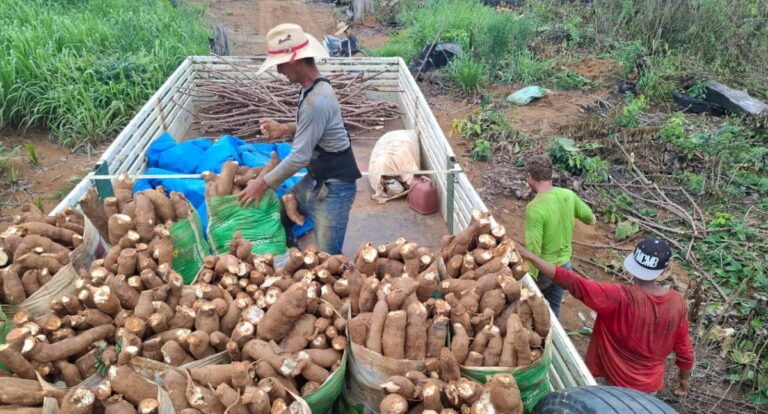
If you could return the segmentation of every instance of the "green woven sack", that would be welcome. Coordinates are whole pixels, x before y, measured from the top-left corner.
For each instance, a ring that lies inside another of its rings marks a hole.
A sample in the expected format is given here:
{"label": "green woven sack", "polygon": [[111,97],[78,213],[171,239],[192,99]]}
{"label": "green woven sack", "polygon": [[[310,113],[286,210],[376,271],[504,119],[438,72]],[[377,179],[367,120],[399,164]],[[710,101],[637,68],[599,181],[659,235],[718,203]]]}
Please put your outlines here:
{"label": "green woven sack", "polygon": [[511,373],[515,378],[519,389],[526,413],[530,413],[542,397],[548,394],[551,390],[549,382],[548,372],[552,361],[552,341],[550,332],[545,342],[544,352],[539,360],[530,366],[507,369],[499,367],[466,367],[462,366],[461,371],[464,376],[475,380],[485,384],[489,378],[498,373]]}
{"label": "green woven sack", "polygon": [[345,378],[347,366],[347,352],[346,348],[343,354],[342,361],[340,365],[317,390],[310,394],[303,397],[303,398],[309,406],[313,414],[323,414],[328,413],[331,408],[341,394],[345,386]]}
{"label": "green woven sack", "polygon": [[252,253],[259,255],[269,254],[279,255],[287,251],[286,242],[286,236],[281,221],[281,212],[282,204],[273,190],[267,190],[261,199],[257,208],[250,205],[245,208],[239,207],[237,195],[231,195],[206,199],[208,215],[208,238],[214,255],[228,253],[230,240],[234,239],[235,233],[240,232],[243,238],[253,243]]}
{"label": "green woven sack", "polygon": [[174,246],[172,263],[174,270],[182,276],[185,284],[190,284],[195,278],[197,274],[202,267],[204,258],[210,254],[210,247],[208,243],[205,239],[199,215],[194,208],[192,214],[189,218],[178,221],[171,226],[169,230],[170,236]]}

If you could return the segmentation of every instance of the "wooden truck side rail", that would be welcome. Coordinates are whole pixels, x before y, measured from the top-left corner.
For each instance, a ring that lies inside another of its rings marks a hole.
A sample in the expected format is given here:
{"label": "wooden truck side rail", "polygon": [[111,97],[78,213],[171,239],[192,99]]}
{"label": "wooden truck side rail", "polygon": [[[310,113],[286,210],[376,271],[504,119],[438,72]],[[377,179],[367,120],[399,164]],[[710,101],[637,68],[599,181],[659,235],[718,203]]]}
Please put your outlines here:
{"label": "wooden truck side rail", "polygon": [[[99,159],[92,173],[85,177],[54,209],[54,213],[68,206],[74,206],[89,187],[96,185],[102,196],[111,192],[111,181],[93,178],[102,175],[114,175],[122,173],[139,174],[146,169],[145,155],[150,143],[166,131],[174,137],[181,138],[189,131],[197,104],[206,101],[204,97],[193,97],[180,91],[195,87],[195,82],[206,77],[212,71],[235,77],[252,77],[264,57],[233,57],[193,56],[186,58],[120,133]],[[446,173],[432,175],[440,196],[440,211],[450,232],[455,233],[469,225],[472,209],[487,210],[486,206],[463,171],[449,143],[404,61],[400,58],[378,58],[356,57],[320,59],[318,63],[324,74],[359,72],[372,77],[370,81],[384,91],[371,93],[379,98],[395,102],[400,106],[404,127],[418,129],[420,137],[423,169],[447,171]],[[555,390],[570,386],[595,385],[595,381],[558,320],[551,314],[554,350],[552,365],[549,372],[551,385]],[[522,281],[529,290],[540,292],[529,275]],[[236,64],[245,70],[237,69],[231,64]]]}

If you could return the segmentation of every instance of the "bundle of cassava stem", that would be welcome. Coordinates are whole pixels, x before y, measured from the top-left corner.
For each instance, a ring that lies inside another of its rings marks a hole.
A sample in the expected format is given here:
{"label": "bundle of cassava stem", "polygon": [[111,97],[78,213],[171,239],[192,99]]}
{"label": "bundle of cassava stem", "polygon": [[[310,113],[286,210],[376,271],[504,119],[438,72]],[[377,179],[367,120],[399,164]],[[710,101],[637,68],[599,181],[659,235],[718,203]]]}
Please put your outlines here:
{"label": "bundle of cassava stem", "polygon": [[[191,217],[192,208],[189,202],[182,193],[172,192],[167,197],[163,187],[149,189],[133,194],[134,183],[127,173],[119,176],[114,183],[114,195],[101,202],[95,188],[89,188],[79,203],[82,210],[102,236],[114,248],[119,245],[121,250],[127,248],[126,244],[146,243],[154,247],[155,243],[165,244],[159,253],[152,250],[154,258],[164,263],[168,260],[172,246],[168,250],[167,245],[171,243],[167,231],[173,223]],[[169,240],[162,243],[156,239]]]}
{"label": "bundle of cassava stem", "polygon": [[511,374],[496,374],[484,385],[460,375],[460,367],[452,352],[447,348],[442,348],[437,357],[428,358],[426,362],[427,372],[410,371],[403,375],[392,376],[379,385],[387,394],[380,404],[380,413],[385,414],[427,413],[442,414],[457,413],[480,414],[490,413],[509,414],[522,414],[523,406],[515,379]]}
{"label": "bundle of cassava stem", "polygon": [[232,361],[256,361],[253,373],[261,378],[274,378],[292,392],[308,395],[318,389],[339,366],[347,344],[345,319],[340,312],[343,305],[342,298],[347,296],[348,264],[343,256],[333,256],[310,249],[303,252],[292,249],[285,267],[275,269],[272,257],[252,255],[250,242],[237,235],[230,245],[230,254],[207,257],[198,278],[197,290],[204,286],[215,286],[235,298],[233,303],[238,309],[237,319],[232,319],[235,324],[231,329],[231,338],[226,348]]}
{"label": "bundle of cassava stem", "polygon": [[203,367],[186,369],[168,369],[162,375],[163,387],[168,393],[176,413],[185,414],[217,414],[222,413],[237,414],[304,413],[306,408],[287,391],[284,385],[272,377],[262,377],[254,374],[248,362],[233,362],[225,365],[211,365]]}
{"label": "bundle of cassava stem", "polygon": [[543,354],[544,342],[549,332],[550,326],[550,313],[549,307],[545,299],[523,288],[521,299],[509,307],[510,313],[496,319],[490,314],[491,319],[482,326],[474,325],[475,330],[474,339],[469,335],[461,322],[457,322],[452,325],[451,350],[459,364],[470,367],[498,367],[511,368],[528,366],[539,360]]}
{"label": "bundle of cassava stem", "polygon": [[72,251],[82,243],[85,223],[83,215],[78,211],[69,207],[55,215],[45,215],[34,205],[24,205],[21,214],[14,217],[14,224],[0,235],[0,302],[17,306],[51,280],[60,269],[70,263]]}
{"label": "bundle of cassava stem", "polygon": [[[273,169],[279,164],[279,159],[276,152],[272,152],[270,160],[265,166],[250,168],[246,166],[241,166],[235,161],[228,161],[222,164],[220,174],[218,174],[208,171],[202,174],[206,184],[205,194],[206,198],[218,197],[236,194],[240,193],[247,185],[250,180],[261,178]],[[303,225],[306,218],[298,210],[298,205],[295,197],[291,194],[287,194],[282,197],[283,204],[287,215],[290,220],[299,225]]]}

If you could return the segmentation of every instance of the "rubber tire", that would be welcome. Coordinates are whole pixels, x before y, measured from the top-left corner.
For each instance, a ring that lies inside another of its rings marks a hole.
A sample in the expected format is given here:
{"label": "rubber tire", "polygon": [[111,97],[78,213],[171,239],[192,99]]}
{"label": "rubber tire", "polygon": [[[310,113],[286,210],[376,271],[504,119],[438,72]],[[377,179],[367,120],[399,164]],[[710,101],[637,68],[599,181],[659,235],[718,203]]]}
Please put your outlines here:
{"label": "rubber tire", "polygon": [[673,414],[678,412],[659,399],[649,394],[621,387],[607,386],[584,386],[563,389],[557,392],[553,392],[541,399],[534,410],[535,414],[635,414]]}

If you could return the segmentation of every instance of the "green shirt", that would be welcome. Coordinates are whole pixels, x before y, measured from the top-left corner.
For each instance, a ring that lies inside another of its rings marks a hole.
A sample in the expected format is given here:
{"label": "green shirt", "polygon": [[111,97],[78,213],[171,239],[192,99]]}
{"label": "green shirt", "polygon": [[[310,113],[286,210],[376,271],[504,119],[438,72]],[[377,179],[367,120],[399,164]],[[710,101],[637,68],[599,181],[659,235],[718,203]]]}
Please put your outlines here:
{"label": "green shirt", "polygon": [[[525,212],[525,245],[528,250],[549,263],[556,265],[562,265],[570,261],[572,250],[571,244],[573,236],[574,223],[576,218],[587,224],[595,223],[595,217],[590,208],[572,191],[564,188],[555,187],[551,190],[537,195],[527,206]],[[531,265],[530,270],[531,276],[537,276],[538,270]]]}

